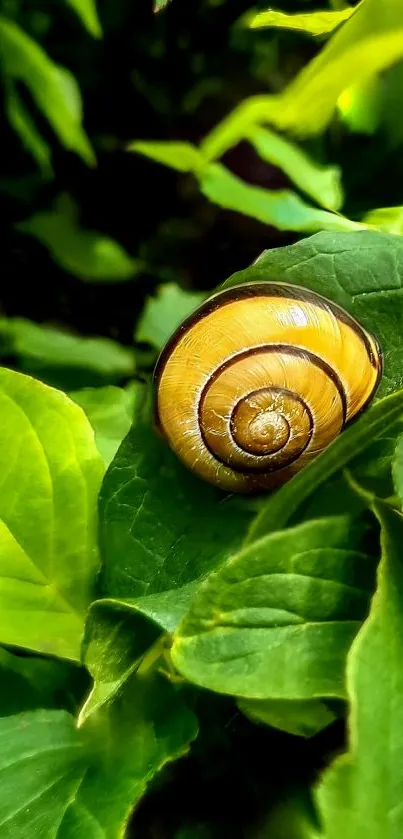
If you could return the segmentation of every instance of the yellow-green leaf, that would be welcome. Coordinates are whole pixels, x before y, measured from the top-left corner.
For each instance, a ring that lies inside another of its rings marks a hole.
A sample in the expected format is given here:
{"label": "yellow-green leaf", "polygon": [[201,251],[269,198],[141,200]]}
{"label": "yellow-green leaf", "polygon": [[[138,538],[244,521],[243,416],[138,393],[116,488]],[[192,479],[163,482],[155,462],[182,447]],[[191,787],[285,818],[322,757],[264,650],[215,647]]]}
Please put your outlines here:
{"label": "yellow-green leaf", "polygon": [[334,11],[322,11],[307,13],[288,14],[278,11],[271,10],[257,13],[253,15],[249,23],[250,28],[268,28],[272,27],[293,30],[298,30],[314,36],[328,34],[350,17],[355,10],[352,6],[345,9]]}
{"label": "yellow-green leaf", "polygon": [[271,225],[279,229],[309,232],[316,232],[320,230],[345,231],[357,229],[364,227],[338,214],[329,212],[312,207],[304,202],[298,195],[289,190],[270,191],[260,187],[252,186],[244,182],[233,174],[221,164],[215,163],[210,165],[201,178],[200,183],[202,192],[207,198],[220,206],[257,219],[265,224]]}
{"label": "yellow-green leaf", "polygon": [[380,208],[369,211],[364,217],[363,222],[368,225],[376,228],[385,232],[399,235],[403,235],[403,206],[397,206],[395,207]]}
{"label": "yellow-green leaf", "polygon": [[97,11],[95,0],[65,0],[75,11],[88,31],[96,38],[102,37],[102,30]]}
{"label": "yellow-green leaf", "polygon": [[148,157],[160,163],[182,172],[197,172],[204,164],[204,160],[198,149],[194,146],[188,143],[170,141],[166,142],[158,141],[134,141],[127,146],[128,151],[136,152]]}

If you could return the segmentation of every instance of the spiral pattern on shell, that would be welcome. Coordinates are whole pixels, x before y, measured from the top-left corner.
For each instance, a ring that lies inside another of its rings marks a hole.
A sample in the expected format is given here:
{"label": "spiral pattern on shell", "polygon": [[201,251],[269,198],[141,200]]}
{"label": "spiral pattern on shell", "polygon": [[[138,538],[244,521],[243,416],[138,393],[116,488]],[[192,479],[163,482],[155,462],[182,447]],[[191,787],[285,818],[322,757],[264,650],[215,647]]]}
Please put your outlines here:
{"label": "spiral pattern on shell", "polygon": [[382,355],[376,340],[352,317],[338,306],[310,290],[282,283],[263,282],[240,285],[215,294],[181,325],[162,351],[155,370],[157,422],[164,436],[183,463],[205,480],[231,492],[250,492],[273,488],[286,480],[321,452],[368,404],[374,395],[382,373]]}

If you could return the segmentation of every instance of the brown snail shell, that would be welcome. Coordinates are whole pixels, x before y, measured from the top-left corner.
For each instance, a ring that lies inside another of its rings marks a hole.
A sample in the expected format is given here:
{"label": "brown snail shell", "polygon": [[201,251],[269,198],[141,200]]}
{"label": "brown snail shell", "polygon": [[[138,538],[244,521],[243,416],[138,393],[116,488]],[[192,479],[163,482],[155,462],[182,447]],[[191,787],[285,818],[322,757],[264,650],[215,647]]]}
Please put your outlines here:
{"label": "brown snail shell", "polygon": [[254,492],[278,486],[318,455],[369,403],[374,395],[382,373],[382,356],[377,341],[350,315],[340,307],[308,289],[283,283],[268,282],[239,285],[215,294],[182,323],[163,349],[154,372],[157,423],[168,443],[183,463],[207,481],[231,492]]}

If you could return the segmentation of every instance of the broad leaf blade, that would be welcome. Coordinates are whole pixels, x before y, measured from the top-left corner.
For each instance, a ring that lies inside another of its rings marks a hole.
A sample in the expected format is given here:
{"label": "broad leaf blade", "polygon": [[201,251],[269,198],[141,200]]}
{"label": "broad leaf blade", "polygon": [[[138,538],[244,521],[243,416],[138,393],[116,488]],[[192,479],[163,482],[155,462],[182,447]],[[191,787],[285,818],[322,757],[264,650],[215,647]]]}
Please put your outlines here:
{"label": "broad leaf blade", "polygon": [[350,731],[350,750],[326,772],[318,790],[317,796],[326,839],[339,839],[341,834],[349,839],[365,834],[368,839],[378,839],[382,835],[399,838],[403,829],[403,814],[401,792],[403,777],[402,773],[403,709],[401,698],[403,687],[401,661],[403,570],[401,556],[401,546],[403,535],[403,521],[401,515],[383,506],[378,508],[382,529],[382,559],[379,569],[378,588],[372,604],[370,616],[362,628],[351,649],[348,661],[348,687],[351,704]]}
{"label": "broad leaf blade", "polygon": [[74,718],[63,712],[38,711],[0,719],[0,738],[1,746],[0,769],[2,776],[3,790],[7,790],[0,803],[0,830],[11,839],[35,833],[41,837],[57,835],[58,839],[73,839],[85,835],[90,839],[117,839],[123,835],[133,807],[141,797],[151,779],[169,761],[185,753],[196,732],[195,719],[168,683],[155,679],[133,682],[127,686],[125,692],[109,711],[97,717],[90,729],[77,730]]}
{"label": "broad leaf blade", "polygon": [[184,677],[202,687],[251,699],[308,699],[345,696],[344,675],[345,657],[353,638],[366,614],[373,585],[376,560],[365,553],[365,531],[362,521],[354,523],[348,516],[309,522],[286,531],[279,531],[249,546],[224,564],[203,583],[188,612],[175,634],[172,656],[174,664]]}
{"label": "broad leaf blade", "polygon": [[1,538],[0,561],[0,642],[67,658],[78,659],[85,612],[92,597],[94,580],[98,567],[96,532],[97,497],[103,470],[103,464],[95,448],[92,430],[82,411],[63,394],[20,374],[0,368],[0,397],[2,421],[2,437],[0,449],[0,526]]}
{"label": "broad leaf blade", "polygon": [[[186,613],[197,591],[198,583],[191,583],[178,589],[153,594],[130,600],[120,600],[106,599],[93,602],[89,611],[83,645],[83,659],[94,680],[93,688],[80,714],[79,724],[82,724],[92,713],[115,695],[133,672],[141,666],[144,655],[149,659],[164,652],[164,639],[158,641],[161,631],[172,634]],[[146,653],[153,644],[155,649]]]}
{"label": "broad leaf blade", "polygon": [[138,402],[133,427],[120,448],[105,477],[100,494],[100,542],[104,562],[102,589],[104,596],[119,598],[131,598],[182,586],[202,576],[231,554],[240,543],[251,515],[234,499],[224,497],[221,493],[198,479],[181,465],[165,443],[151,428],[149,405]]}

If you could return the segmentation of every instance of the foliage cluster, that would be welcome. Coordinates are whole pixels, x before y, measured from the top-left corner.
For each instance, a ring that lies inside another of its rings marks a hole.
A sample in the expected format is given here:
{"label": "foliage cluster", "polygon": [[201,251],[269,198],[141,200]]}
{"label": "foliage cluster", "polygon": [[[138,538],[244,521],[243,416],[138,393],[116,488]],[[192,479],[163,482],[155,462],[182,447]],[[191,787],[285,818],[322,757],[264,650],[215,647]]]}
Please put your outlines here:
{"label": "foliage cluster", "polygon": [[[311,288],[339,303],[376,335],[384,353],[385,371],[375,404],[312,464],[276,493],[255,499],[227,496],[185,471],[152,428],[149,371],[166,338],[214,284],[179,283],[149,243],[134,252],[107,223],[102,231],[83,224],[73,192],[61,188],[66,160],[78,183],[86,167],[98,177],[109,148],[107,135],[86,128],[78,79],[52,55],[57,15],[76,16],[77,38],[93,39],[101,56],[104,31],[121,33],[121,4],[96,8],[94,0],[70,0],[50,13],[1,0],[0,56],[6,129],[17,134],[33,171],[4,176],[0,185],[18,242],[35,239],[64,287],[90,301],[106,284],[124,309],[128,287],[138,303],[133,341],[100,327],[97,334],[62,329],[56,317],[38,318],[21,307],[1,317],[0,550],[0,769],[1,775],[0,836],[5,838],[112,839],[128,835],[149,839],[327,839],[400,836],[403,828],[401,777],[403,743],[401,645],[403,634],[403,573],[400,548],[403,531],[403,208],[383,203],[385,195],[399,195],[399,177],[390,193],[382,183],[369,189],[360,207],[341,149],[355,135],[369,138],[373,166],[381,147],[399,155],[403,139],[396,105],[402,90],[403,16],[400,0],[363,0],[353,8],[336,2],[323,11],[254,9],[238,16],[233,28],[240,55],[248,43],[257,77],[271,70],[272,92],[252,91],[198,137],[164,128],[170,138],[120,136],[123,157],[145,171],[156,188],[189,191],[197,206],[228,209],[234,225],[245,216],[271,230],[314,235],[268,250],[225,282],[282,280]],[[250,147],[266,173],[281,173],[279,188],[236,170],[231,152]],[[286,84],[278,69],[303,38],[317,39],[311,60]],[[179,0],[150,7],[144,26],[171,27]],[[193,118],[204,98],[216,95],[199,81],[181,100],[181,110]],[[161,122],[169,123],[160,89],[150,86]],[[148,297],[142,279],[149,274],[160,287]],[[208,16],[221,12],[211,1]]]}

